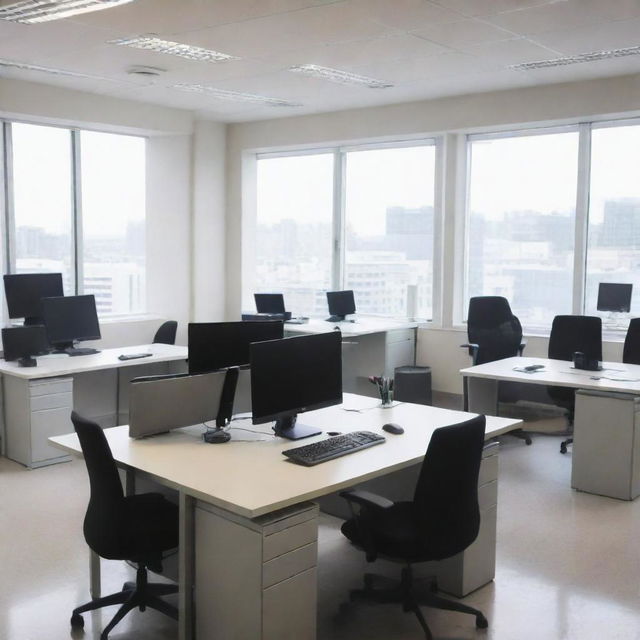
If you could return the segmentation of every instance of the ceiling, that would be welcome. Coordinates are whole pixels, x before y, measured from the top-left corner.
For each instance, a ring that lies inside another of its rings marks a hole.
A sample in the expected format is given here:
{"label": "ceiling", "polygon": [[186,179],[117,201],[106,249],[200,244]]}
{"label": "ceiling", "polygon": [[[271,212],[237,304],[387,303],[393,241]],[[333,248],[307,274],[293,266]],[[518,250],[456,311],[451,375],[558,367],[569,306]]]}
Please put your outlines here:
{"label": "ceiling", "polygon": [[[50,84],[122,98],[195,111],[203,117],[226,122],[249,121],[429,99],[439,97],[640,72],[640,55],[528,71],[512,70],[508,65],[640,45],[640,0],[136,0],[130,4],[47,23],[27,25],[0,21],[0,58],[91,76],[87,78],[0,67],[0,76]],[[108,44],[109,40],[152,33],[164,39],[208,48],[240,58],[218,63],[192,61],[170,55]],[[287,71],[290,66],[311,63],[367,76],[394,85],[385,89],[340,84]],[[255,94],[295,102],[302,106],[277,106],[229,101],[170,88],[176,83],[196,83],[224,90]],[[137,78],[126,73],[132,65],[152,66],[167,70],[156,78]]]}

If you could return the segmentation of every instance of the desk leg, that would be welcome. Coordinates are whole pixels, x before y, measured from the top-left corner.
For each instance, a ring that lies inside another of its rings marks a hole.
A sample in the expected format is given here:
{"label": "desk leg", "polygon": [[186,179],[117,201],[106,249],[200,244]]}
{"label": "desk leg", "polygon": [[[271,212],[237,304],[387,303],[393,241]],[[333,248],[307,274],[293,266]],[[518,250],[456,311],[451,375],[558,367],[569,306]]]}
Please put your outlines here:
{"label": "desk leg", "polygon": [[101,573],[100,556],[92,550],[90,548],[90,594],[92,599],[97,599],[101,597]]}
{"label": "desk leg", "polygon": [[499,384],[497,380],[465,376],[466,383],[465,388],[466,393],[465,400],[465,410],[475,413],[496,416],[498,415],[498,386]]}
{"label": "desk leg", "polygon": [[181,491],[179,497],[179,512],[180,516],[179,525],[179,600],[178,604],[179,614],[178,624],[179,628],[179,640],[193,640],[194,636],[193,611],[194,558],[194,512],[195,500]]}

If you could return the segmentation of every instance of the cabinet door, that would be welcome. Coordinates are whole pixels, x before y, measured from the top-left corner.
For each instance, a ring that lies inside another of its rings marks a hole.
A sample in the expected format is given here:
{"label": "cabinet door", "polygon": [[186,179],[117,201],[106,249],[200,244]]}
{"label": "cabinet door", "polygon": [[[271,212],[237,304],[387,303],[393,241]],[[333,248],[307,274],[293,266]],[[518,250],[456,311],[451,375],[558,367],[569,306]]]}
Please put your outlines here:
{"label": "cabinet door", "polygon": [[73,425],[70,419],[71,407],[59,407],[57,408],[32,412],[31,417],[31,458],[33,462],[37,462],[55,458],[61,458],[64,454],[60,449],[50,445],[47,440],[50,437],[67,434],[73,431]]}

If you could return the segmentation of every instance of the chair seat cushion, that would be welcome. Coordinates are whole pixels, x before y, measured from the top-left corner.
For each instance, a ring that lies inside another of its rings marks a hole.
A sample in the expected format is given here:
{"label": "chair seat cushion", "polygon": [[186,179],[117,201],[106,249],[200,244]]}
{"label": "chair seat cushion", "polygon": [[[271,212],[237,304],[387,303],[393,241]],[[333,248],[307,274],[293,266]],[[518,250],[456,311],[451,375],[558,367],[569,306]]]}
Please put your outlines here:
{"label": "chair seat cushion", "polygon": [[[365,519],[367,529],[378,554],[410,561],[424,561],[429,559],[428,543],[421,534],[415,511],[414,504],[410,502],[398,502],[388,509],[375,512],[365,512],[360,517]],[[343,523],[341,531],[349,540],[357,546],[366,549],[366,542],[355,517]]]}

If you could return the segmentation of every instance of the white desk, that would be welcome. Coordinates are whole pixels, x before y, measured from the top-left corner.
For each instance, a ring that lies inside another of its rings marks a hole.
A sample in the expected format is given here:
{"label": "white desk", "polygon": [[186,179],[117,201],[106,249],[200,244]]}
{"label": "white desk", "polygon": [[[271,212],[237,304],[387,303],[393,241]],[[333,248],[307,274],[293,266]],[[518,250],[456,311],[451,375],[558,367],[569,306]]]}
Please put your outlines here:
{"label": "white desk", "polygon": [[[187,347],[159,344],[106,349],[97,354],[71,357],[67,355],[51,355],[37,358],[37,367],[21,367],[15,362],[0,361],[0,372],[2,383],[4,429],[2,439],[2,454],[31,468],[60,462],[69,459],[47,443],[48,437],[69,432],[72,428],[70,414],[73,408],[104,426],[111,426],[127,421],[128,409],[126,388],[129,380],[137,375],[145,375],[184,371],[187,354]],[[149,357],[125,361],[118,360],[118,355],[128,353],[152,353]]]}
{"label": "white desk", "polygon": [[[631,500],[640,494],[640,365],[604,361],[602,371],[575,370],[569,361],[524,357],[513,357],[460,370],[464,378],[465,406],[468,410],[497,415],[498,385],[502,381],[577,388],[574,424],[574,441],[572,453],[572,488],[610,497]],[[523,367],[532,364],[544,364],[544,369],[530,373],[514,371],[514,367]]]}
{"label": "white desk", "polygon": [[[421,462],[434,429],[470,418],[466,413],[404,403],[389,409],[373,408],[371,398],[345,394],[344,405],[304,414],[304,422],[328,430],[337,429],[341,431],[367,429],[382,433],[381,424],[392,420],[405,426],[404,436],[387,435],[387,443],[309,468],[287,462],[280,452],[297,444],[275,437],[259,442],[233,442],[218,446],[206,445],[199,436],[203,428],[188,428],[142,440],[130,440],[127,426],[104,430],[118,466],[178,491],[181,523],[180,576],[180,603],[180,640],[193,638],[191,592],[195,593],[195,636],[201,640],[212,638],[245,638],[269,640],[284,638],[315,638],[317,537],[317,506],[308,501]],[[511,419],[487,418],[487,439],[518,427],[521,422]],[[81,453],[76,434],[51,438],[53,444],[71,453]],[[363,409],[360,413],[345,411],[342,407]]]}
{"label": "white desk", "polygon": [[285,335],[299,335],[330,332],[339,326],[343,337],[343,389],[348,392],[377,397],[377,389],[368,382],[368,377],[381,375],[392,377],[396,367],[415,364],[416,322],[405,321],[363,316],[357,316],[356,322],[327,322],[321,319],[311,319],[307,324],[284,324]]}

